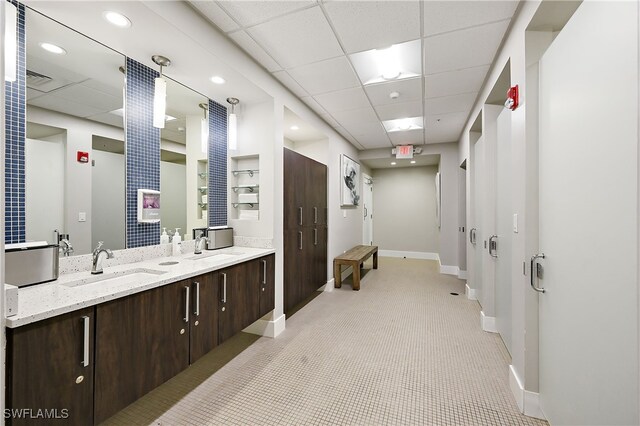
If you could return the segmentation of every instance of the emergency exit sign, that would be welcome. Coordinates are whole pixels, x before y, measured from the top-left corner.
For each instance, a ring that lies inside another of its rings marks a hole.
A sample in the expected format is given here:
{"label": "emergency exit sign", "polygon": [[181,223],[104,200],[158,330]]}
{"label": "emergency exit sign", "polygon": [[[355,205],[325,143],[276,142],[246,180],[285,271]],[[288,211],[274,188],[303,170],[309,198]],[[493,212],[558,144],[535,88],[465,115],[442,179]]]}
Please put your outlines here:
{"label": "emergency exit sign", "polygon": [[411,145],[405,145],[403,146],[397,146],[396,149],[396,158],[399,159],[408,159],[413,158],[413,146]]}

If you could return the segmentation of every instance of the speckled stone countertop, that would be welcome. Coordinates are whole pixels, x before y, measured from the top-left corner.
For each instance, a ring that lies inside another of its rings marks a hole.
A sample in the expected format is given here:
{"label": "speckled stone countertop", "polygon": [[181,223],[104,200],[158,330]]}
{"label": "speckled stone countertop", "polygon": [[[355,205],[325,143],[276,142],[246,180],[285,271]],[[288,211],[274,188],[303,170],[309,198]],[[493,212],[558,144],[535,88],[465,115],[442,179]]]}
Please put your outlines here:
{"label": "speckled stone countertop", "polygon": [[[275,252],[276,250],[246,247],[230,247],[225,249],[210,251],[204,250],[197,260],[189,259],[196,257],[192,252],[178,256],[154,258],[132,263],[104,267],[102,276],[92,275],[87,271],[61,275],[56,281],[32,286],[19,289],[18,314],[5,319],[7,327],[14,328],[38,321],[140,292],[258,258]],[[163,262],[179,262],[173,265],[159,265]],[[119,278],[111,282],[107,280],[95,281],[104,278]],[[127,276],[132,279],[120,279]]]}

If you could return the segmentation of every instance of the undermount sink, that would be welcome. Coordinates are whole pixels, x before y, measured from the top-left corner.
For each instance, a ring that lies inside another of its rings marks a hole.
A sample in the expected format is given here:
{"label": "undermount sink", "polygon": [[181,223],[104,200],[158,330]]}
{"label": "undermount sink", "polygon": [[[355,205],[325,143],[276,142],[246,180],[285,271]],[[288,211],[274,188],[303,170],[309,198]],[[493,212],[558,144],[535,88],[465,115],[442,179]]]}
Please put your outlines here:
{"label": "undermount sink", "polygon": [[224,260],[240,255],[245,254],[238,251],[213,251],[215,252],[208,251],[204,251],[200,254],[191,256],[186,258],[188,260],[198,260],[214,258],[213,260]]}
{"label": "undermount sink", "polygon": [[135,269],[101,274],[78,280],[63,283],[62,285],[69,287],[85,286],[89,284],[112,285],[121,285],[139,283],[139,282],[148,280],[151,278],[157,278],[158,276],[166,273],[166,271],[161,271],[143,268],[135,268]]}

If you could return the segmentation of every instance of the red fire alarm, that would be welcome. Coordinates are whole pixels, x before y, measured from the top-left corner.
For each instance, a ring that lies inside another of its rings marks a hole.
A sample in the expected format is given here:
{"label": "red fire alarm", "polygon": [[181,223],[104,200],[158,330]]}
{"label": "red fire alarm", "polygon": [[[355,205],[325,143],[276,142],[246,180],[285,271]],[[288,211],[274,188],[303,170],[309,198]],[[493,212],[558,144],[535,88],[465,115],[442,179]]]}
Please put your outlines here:
{"label": "red fire alarm", "polygon": [[77,162],[82,163],[88,163],[89,161],[89,153],[87,152],[78,151],[77,154]]}
{"label": "red fire alarm", "polygon": [[519,92],[518,85],[517,85],[510,88],[507,93],[507,99],[505,103],[505,107],[513,111],[514,110],[519,106]]}

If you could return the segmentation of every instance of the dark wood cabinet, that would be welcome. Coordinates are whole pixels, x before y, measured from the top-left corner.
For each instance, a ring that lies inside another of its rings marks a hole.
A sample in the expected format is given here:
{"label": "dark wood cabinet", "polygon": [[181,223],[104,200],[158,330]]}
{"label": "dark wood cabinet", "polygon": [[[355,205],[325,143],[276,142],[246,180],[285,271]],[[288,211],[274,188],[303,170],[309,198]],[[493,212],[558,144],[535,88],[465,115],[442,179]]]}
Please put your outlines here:
{"label": "dark wood cabinet", "polygon": [[260,275],[259,286],[260,290],[259,303],[259,317],[262,317],[272,311],[275,307],[275,255],[270,255],[257,260],[260,270]]}
{"label": "dark wood cabinet", "polygon": [[284,312],[288,315],[294,307],[304,300],[320,287],[326,283],[327,273],[327,228],[328,224],[327,201],[327,166],[285,148],[284,157],[284,209],[285,213],[284,228]]}
{"label": "dark wood cabinet", "polygon": [[[15,415],[5,421],[12,425],[32,425],[57,423],[68,425],[91,425],[93,421],[94,347],[94,306],[14,329],[7,329],[7,373],[6,394],[7,408],[17,410],[28,409],[32,412],[22,412],[22,419]],[[48,410],[49,414],[60,419],[55,421],[47,418],[33,418],[38,415],[38,410]]]}
{"label": "dark wood cabinet", "polygon": [[187,292],[191,292],[191,281],[186,280],[96,306],[96,315],[95,423],[98,424],[185,369],[189,364],[189,310]]}
{"label": "dark wood cabinet", "polygon": [[251,267],[250,262],[239,264],[220,271],[219,306],[219,343],[222,343],[256,320],[258,317],[259,306],[258,305],[259,296],[258,289],[251,285],[251,281],[256,282],[258,272],[257,267]]}
{"label": "dark wood cabinet", "polygon": [[190,324],[190,363],[194,362],[217,346],[219,341],[218,330],[219,272],[212,272],[210,273],[196,277],[190,280],[192,290]]}

